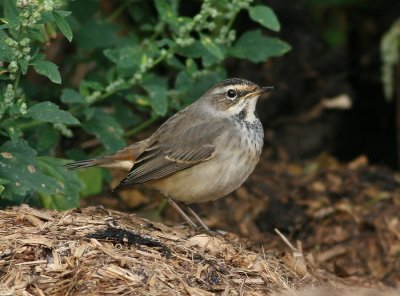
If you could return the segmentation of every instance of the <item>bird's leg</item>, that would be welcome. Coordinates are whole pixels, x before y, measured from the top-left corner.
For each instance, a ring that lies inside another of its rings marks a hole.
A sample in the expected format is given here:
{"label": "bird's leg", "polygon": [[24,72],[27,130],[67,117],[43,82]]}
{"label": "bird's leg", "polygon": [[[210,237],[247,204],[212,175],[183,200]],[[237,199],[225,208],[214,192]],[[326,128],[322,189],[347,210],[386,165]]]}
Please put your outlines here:
{"label": "bird's leg", "polygon": [[198,228],[197,226],[186,214],[178,205],[172,198],[168,197],[168,202],[172,205],[170,206],[174,207],[192,228],[197,230]]}
{"label": "bird's leg", "polygon": [[184,204],[185,207],[188,212],[190,212],[190,213],[204,229],[205,230],[208,232],[210,232],[210,229],[209,228],[202,219],[198,216],[196,212],[188,206],[189,205]]}

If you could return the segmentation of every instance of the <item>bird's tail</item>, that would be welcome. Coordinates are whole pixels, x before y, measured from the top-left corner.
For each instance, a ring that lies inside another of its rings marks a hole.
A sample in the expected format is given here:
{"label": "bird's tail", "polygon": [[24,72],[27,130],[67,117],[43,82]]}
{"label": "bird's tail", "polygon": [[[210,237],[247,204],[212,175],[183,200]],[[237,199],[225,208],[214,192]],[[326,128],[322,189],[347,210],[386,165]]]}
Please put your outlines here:
{"label": "bird's tail", "polygon": [[118,168],[123,169],[130,170],[134,164],[137,157],[142,153],[145,148],[145,143],[139,142],[134,144],[116,152],[117,153],[91,159],[74,162],[65,165],[66,169],[72,170],[91,167],[96,166],[114,168]]}
{"label": "bird's tail", "polygon": [[78,169],[91,167],[95,166],[99,166],[106,165],[113,162],[111,158],[108,158],[111,156],[103,156],[105,157],[101,157],[73,162],[65,165],[66,168],[70,170],[73,170]]}

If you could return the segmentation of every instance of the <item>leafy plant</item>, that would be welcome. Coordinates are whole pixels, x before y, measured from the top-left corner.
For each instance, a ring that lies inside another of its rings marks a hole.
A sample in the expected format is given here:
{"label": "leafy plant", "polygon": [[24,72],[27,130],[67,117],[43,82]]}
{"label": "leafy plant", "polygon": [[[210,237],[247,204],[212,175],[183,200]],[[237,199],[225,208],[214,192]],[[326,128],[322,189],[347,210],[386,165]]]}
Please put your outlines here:
{"label": "leafy plant", "polygon": [[[105,8],[104,1],[85,1],[63,2],[55,0],[5,0],[0,3],[4,15],[0,20],[0,142],[0,181],[1,201],[3,205],[28,202],[51,208],[62,209],[78,206],[80,191],[82,196],[96,194],[101,190],[102,179],[107,177],[106,173],[97,168],[77,173],[64,170],[65,157],[77,159],[88,157],[84,149],[93,148],[90,156],[113,152],[127,144],[126,139],[135,135],[163,117],[177,111],[197,98],[212,84],[227,77],[223,62],[230,58],[248,59],[253,62],[263,62],[272,57],[278,57],[290,50],[290,46],[278,38],[264,36],[260,28],[279,32],[280,26],[278,19],[270,7],[263,5],[253,5],[251,0],[229,0],[215,1],[205,0],[198,5],[198,13],[185,15],[185,2],[176,0],[161,0],[136,2],[128,1],[109,1]],[[236,36],[235,21],[240,13],[244,13],[261,27]],[[57,30],[61,32],[72,45],[60,39]],[[42,80],[39,75],[47,77],[48,81]]]}
{"label": "leafy plant", "polygon": [[381,43],[381,47],[382,71],[381,78],[385,97],[388,101],[392,100],[395,92],[396,66],[400,65],[400,19],[397,19],[383,37]]}
{"label": "leafy plant", "polygon": [[306,0],[306,4],[310,7],[310,11],[312,11],[313,16],[318,24],[318,27],[325,42],[331,47],[336,48],[345,46],[348,38],[348,33],[351,29],[352,24],[349,20],[349,14],[353,13],[354,8],[362,8],[367,6],[368,2],[365,0],[323,0],[325,1],[317,0]]}

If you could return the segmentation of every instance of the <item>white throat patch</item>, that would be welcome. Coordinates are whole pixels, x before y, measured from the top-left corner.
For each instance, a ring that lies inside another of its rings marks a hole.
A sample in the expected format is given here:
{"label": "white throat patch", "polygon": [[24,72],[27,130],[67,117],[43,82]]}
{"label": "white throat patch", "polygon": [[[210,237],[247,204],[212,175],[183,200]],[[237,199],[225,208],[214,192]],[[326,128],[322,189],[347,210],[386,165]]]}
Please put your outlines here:
{"label": "white throat patch", "polygon": [[242,118],[248,122],[253,122],[258,119],[255,114],[255,110],[257,101],[257,99],[245,99],[241,100],[235,105],[231,107],[227,110],[224,112],[226,112],[231,116],[242,116],[244,117]]}

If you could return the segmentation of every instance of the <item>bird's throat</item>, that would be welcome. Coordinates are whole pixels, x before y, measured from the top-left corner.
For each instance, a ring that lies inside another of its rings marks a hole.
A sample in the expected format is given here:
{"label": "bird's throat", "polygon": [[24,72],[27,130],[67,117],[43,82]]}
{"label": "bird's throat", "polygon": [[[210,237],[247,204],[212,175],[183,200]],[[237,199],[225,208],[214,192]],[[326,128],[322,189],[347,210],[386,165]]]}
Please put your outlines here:
{"label": "bird's throat", "polygon": [[247,100],[242,102],[241,102],[235,106],[236,112],[234,112],[234,116],[237,120],[242,121],[251,122],[250,123],[255,121],[258,120],[258,119],[255,108],[256,106],[256,101],[258,100]]}

